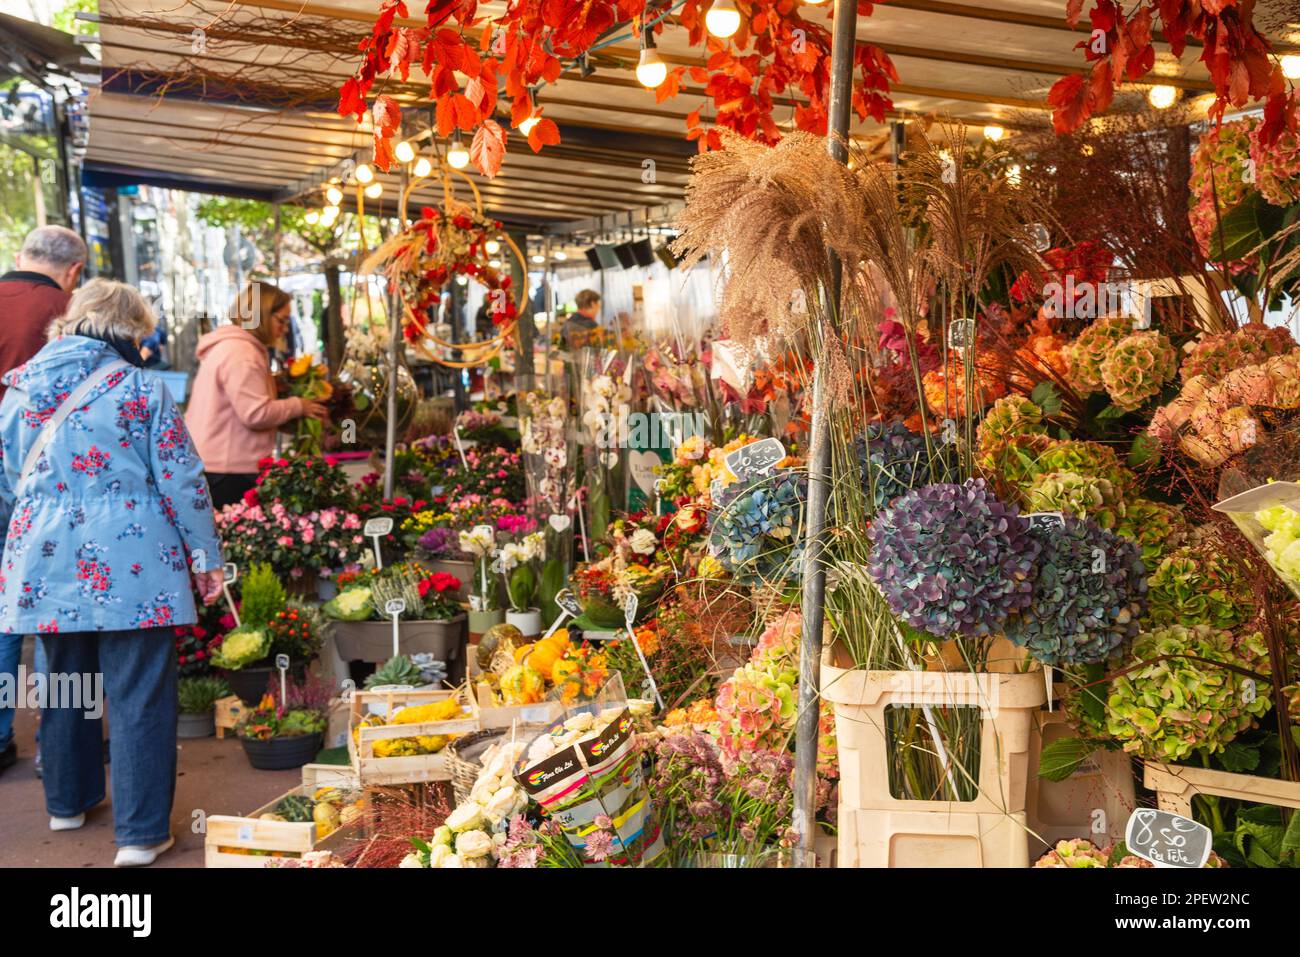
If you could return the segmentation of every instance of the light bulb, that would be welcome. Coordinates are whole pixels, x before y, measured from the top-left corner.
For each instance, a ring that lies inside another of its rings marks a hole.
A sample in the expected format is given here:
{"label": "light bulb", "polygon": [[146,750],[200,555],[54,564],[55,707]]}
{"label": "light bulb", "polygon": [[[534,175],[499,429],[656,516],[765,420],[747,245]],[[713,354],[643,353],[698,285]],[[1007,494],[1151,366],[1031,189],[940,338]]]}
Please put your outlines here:
{"label": "light bulb", "polygon": [[1157,85],[1151,87],[1148,92],[1148,100],[1155,109],[1168,109],[1177,101],[1178,91],[1176,87],[1165,85]]}
{"label": "light bulb", "polygon": [[715,0],[705,16],[705,23],[708,33],[717,38],[724,39],[731,37],[738,31],[741,23],[741,16],[734,4],[734,0]]}
{"label": "light bulb", "polygon": [[409,163],[413,161],[415,157],[415,149],[409,141],[401,141],[395,148],[394,154],[397,160],[403,163]]}
{"label": "light bulb", "polygon": [[1283,55],[1280,61],[1282,71],[1285,78],[1290,79],[1300,79],[1300,55],[1295,54]]}
{"label": "light bulb", "polygon": [[986,139],[995,143],[1001,140],[1005,135],[1006,131],[1002,126],[995,124],[985,125],[983,130],[983,134]]}
{"label": "light bulb", "polygon": [[321,213],[319,223],[321,226],[330,227],[335,223],[339,214],[339,207],[335,206],[327,206]]}
{"label": "light bulb", "polygon": [[374,181],[374,173],[371,167],[365,163],[360,163],[355,170],[356,181],[364,185]]}
{"label": "light bulb", "polygon": [[546,261],[546,257],[540,254],[535,254],[531,257],[531,261],[535,264],[544,264]]}
{"label": "light bulb", "polygon": [[802,1],[808,5],[819,6],[825,3],[827,0],[804,0]]}
{"label": "light bulb", "polygon": [[416,178],[422,178],[428,176],[432,169],[432,165],[427,157],[422,156],[416,161],[412,171]]}
{"label": "light bulb", "polygon": [[458,170],[466,167],[470,160],[470,154],[463,144],[458,135],[452,142],[447,153],[447,160],[450,166]]}
{"label": "light bulb", "polygon": [[496,259],[491,259],[488,263],[489,267],[495,269],[500,269],[501,265],[500,260]]}
{"label": "light bulb", "polygon": [[540,117],[535,115],[531,115],[520,123],[518,129],[521,134],[525,136],[529,135],[532,130],[540,121]]}
{"label": "light bulb", "polygon": [[500,243],[494,239],[488,239],[484,245],[485,252],[494,256],[500,251]]}
{"label": "light bulb", "polygon": [[667,66],[660,58],[657,51],[653,46],[641,49],[639,62],[636,71],[637,80],[645,87],[649,89],[657,88],[666,80],[667,72]]}
{"label": "light bulb", "polygon": [[1013,186],[1019,186],[1022,178],[1022,171],[1020,165],[1012,165],[1007,168],[1006,177],[1009,184]]}
{"label": "light bulb", "polygon": [[456,283],[460,286],[466,286],[468,282],[468,277],[462,274],[456,276]]}
{"label": "light bulb", "polygon": [[368,198],[373,199],[377,199],[381,197],[383,193],[383,185],[379,182],[374,182],[364,188],[364,195]]}
{"label": "light bulb", "polygon": [[326,190],[325,195],[329,204],[335,206],[339,205],[343,198],[343,193],[337,186],[331,185]]}
{"label": "light bulb", "polygon": [[566,252],[561,251],[557,251],[552,254],[552,258],[557,261],[566,261],[568,257]]}
{"label": "light bulb", "polygon": [[305,213],[305,221],[310,225],[316,225],[319,221],[321,217],[320,211],[313,209]]}

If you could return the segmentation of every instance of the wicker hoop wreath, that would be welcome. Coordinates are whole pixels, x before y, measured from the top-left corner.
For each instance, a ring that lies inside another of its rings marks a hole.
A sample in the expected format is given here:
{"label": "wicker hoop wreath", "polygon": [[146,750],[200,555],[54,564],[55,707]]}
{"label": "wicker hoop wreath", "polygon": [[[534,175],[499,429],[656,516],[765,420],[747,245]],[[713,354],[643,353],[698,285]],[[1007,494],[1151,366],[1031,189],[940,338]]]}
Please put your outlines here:
{"label": "wicker hoop wreath", "polygon": [[[516,329],[521,306],[520,291],[511,288],[511,276],[488,265],[489,257],[484,247],[488,237],[498,232],[502,226],[485,215],[480,193],[470,177],[445,165],[439,172],[444,187],[442,208],[425,207],[420,216],[370,254],[362,265],[362,272],[381,271],[394,284],[402,311],[402,332],[409,346],[428,360],[450,368],[470,368],[485,364],[500,354]],[[433,335],[423,311],[440,298],[444,287],[458,275],[471,276],[490,292],[505,292],[504,306],[495,311],[506,316],[497,335],[486,341],[455,343]],[[453,174],[461,176],[469,186],[475,200],[472,207],[456,197]],[[500,234],[526,276],[523,254],[508,235]],[[430,177],[412,178],[401,198],[401,209],[405,209],[412,191]],[[462,353],[462,360],[449,360],[434,353],[430,345]]]}

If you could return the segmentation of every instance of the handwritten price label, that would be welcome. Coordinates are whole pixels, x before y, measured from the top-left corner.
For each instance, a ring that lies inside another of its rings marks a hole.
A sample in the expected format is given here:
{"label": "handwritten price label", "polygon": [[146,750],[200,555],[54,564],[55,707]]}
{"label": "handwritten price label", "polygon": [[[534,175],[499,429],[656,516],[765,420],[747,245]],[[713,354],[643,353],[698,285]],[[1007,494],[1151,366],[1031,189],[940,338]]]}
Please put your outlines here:
{"label": "handwritten price label", "polygon": [[363,534],[368,537],[375,537],[384,536],[390,533],[393,528],[393,519],[386,516],[368,519],[364,525]]}
{"label": "handwritten price label", "polygon": [[786,457],[786,449],[777,438],[766,438],[734,450],[725,457],[725,465],[739,479],[744,480],[753,476],[764,474],[769,471],[779,462]]}
{"label": "handwritten price label", "polygon": [[1131,852],[1160,867],[1202,868],[1210,855],[1213,836],[1209,827],[1168,811],[1144,808],[1134,811],[1129,820],[1125,835],[1125,844]]}

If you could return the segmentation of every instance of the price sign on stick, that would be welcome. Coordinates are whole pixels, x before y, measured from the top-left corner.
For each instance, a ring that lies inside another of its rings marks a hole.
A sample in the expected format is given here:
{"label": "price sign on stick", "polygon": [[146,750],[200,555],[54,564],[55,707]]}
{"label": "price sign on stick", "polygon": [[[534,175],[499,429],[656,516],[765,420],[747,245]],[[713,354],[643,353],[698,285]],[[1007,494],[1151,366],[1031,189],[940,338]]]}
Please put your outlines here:
{"label": "price sign on stick", "polygon": [[238,577],[238,569],[235,563],[229,561],[223,565],[223,580],[222,587],[225,600],[238,628],[241,626],[239,615],[229,589],[234,584]]}
{"label": "price sign on stick", "polygon": [[1201,868],[1205,865],[1211,850],[1213,835],[1208,827],[1173,812],[1140,807],[1130,816],[1125,834],[1125,843],[1130,852],[1149,861],[1157,867]]}
{"label": "price sign on stick", "polygon": [[626,631],[632,643],[647,679],[650,690],[660,709],[664,709],[664,703],[635,634],[633,626],[639,604],[639,599],[635,592],[629,592],[624,604],[625,624]]}
{"label": "price sign on stick", "polygon": [[575,618],[580,616],[582,612],[581,606],[576,597],[570,589],[566,588],[559,591],[556,595],[554,600],[557,606],[568,615]]}
{"label": "price sign on stick", "polygon": [[456,449],[462,463],[462,467],[468,470],[468,464],[464,453],[459,424],[454,424],[454,441]]}
{"label": "price sign on stick", "polygon": [[282,653],[275,656],[275,666],[280,671],[281,697],[280,701],[281,707],[287,709],[287,671],[290,665],[290,660],[287,654]]}
{"label": "price sign on stick", "polygon": [[392,618],[393,652],[393,657],[397,657],[399,653],[399,618],[406,608],[405,600],[401,598],[394,598],[386,601],[384,612]]}
{"label": "price sign on stick", "polygon": [[967,318],[954,319],[949,325],[947,332],[947,343],[949,348],[959,353],[963,353],[973,346],[975,338],[975,323],[973,319]]}
{"label": "price sign on stick", "polygon": [[1063,528],[1065,523],[1064,513],[1056,511],[1042,512],[1023,513],[1022,517],[1028,521],[1030,528],[1042,528],[1046,529]]}
{"label": "price sign on stick", "polygon": [[767,473],[779,462],[786,457],[786,451],[779,439],[769,437],[734,450],[725,457],[725,465],[737,478],[743,481],[751,477]]}
{"label": "price sign on stick", "polygon": [[364,535],[372,538],[377,567],[382,570],[383,566],[379,540],[390,533],[393,527],[393,519],[387,516],[368,519],[365,524],[363,530]]}

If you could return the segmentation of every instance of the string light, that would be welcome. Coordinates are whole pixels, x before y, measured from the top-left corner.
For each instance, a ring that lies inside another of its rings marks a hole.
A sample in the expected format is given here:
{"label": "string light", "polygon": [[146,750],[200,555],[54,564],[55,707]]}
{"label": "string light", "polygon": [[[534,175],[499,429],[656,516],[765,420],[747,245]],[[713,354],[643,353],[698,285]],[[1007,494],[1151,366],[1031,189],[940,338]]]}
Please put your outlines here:
{"label": "string light", "polygon": [[337,206],[343,201],[343,192],[335,185],[331,185],[325,190],[325,195],[329,205]]}
{"label": "string light", "polygon": [[534,254],[531,258],[532,263],[540,265],[546,263],[546,257],[540,254]]}
{"label": "string light", "polygon": [[1013,186],[1020,186],[1022,178],[1022,168],[1018,165],[1012,165],[1007,168],[1006,174],[1007,182]]}
{"label": "string light", "polygon": [[320,211],[311,208],[305,215],[305,221],[310,225],[316,225],[319,221],[321,217]]}
{"label": "string light", "polygon": [[383,193],[383,185],[379,182],[374,182],[364,188],[364,195],[368,198],[373,199],[377,199],[381,197]]}
{"label": "string light", "polygon": [[1178,91],[1176,87],[1165,85],[1155,85],[1148,90],[1148,100],[1153,107],[1161,110],[1169,108],[1177,101]]}
{"label": "string light", "polygon": [[500,243],[495,239],[489,239],[484,243],[484,248],[487,254],[495,256],[500,250]]}
{"label": "string light", "polygon": [[490,268],[497,269],[501,268],[501,262],[497,259],[491,259],[488,264]]}
{"label": "string light", "polygon": [[461,139],[458,132],[453,139],[447,153],[447,160],[450,166],[455,169],[463,169],[469,164],[470,156]]}
{"label": "string light", "polygon": [[365,163],[360,163],[355,170],[355,175],[357,182],[363,185],[370,183],[374,180],[374,173],[371,167]]}
{"label": "string light", "polygon": [[566,261],[568,257],[566,252],[561,251],[557,251],[553,253],[553,258],[557,261]]}
{"label": "string light", "polygon": [[647,29],[642,33],[642,45],[639,62],[635,71],[638,82],[648,89],[653,89],[659,87],[667,78],[667,67],[658,54],[652,32]]}
{"label": "string light", "polygon": [[533,113],[519,124],[518,129],[521,134],[525,136],[529,135],[534,127],[540,122],[540,117]]}
{"label": "string light", "polygon": [[395,148],[394,155],[399,162],[405,163],[409,163],[413,161],[415,157],[415,150],[410,141],[401,141]]}
{"label": "string light", "polygon": [[338,218],[340,207],[332,205],[324,208],[321,212],[319,219],[319,225],[326,227],[332,226]]}
{"label": "string light", "polygon": [[1289,54],[1281,57],[1280,63],[1283,74],[1285,78],[1294,80],[1300,78],[1300,55],[1294,54]]}
{"label": "string light", "polygon": [[460,286],[466,286],[468,282],[468,277],[462,274],[456,276],[456,283]]}
{"label": "string light", "polygon": [[826,0],[803,0],[804,4],[815,6],[820,6],[826,2]]}
{"label": "string light", "polygon": [[416,178],[422,178],[428,176],[432,169],[431,163],[427,157],[421,156],[416,162],[413,168],[413,173]]}
{"label": "string light", "polygon": [[741,16],[733,0],[715,0],[705,16],[705,23],[708,33],[717,38],[724,39],[731,37],[738,31],[741,23]]}
{"label": "string light", "polygon": [[1006,131],[1002,126],[995,124],[988,124],[983,129],[983,134],[985,138],[991,142],[998,142],[1004,138]]}

